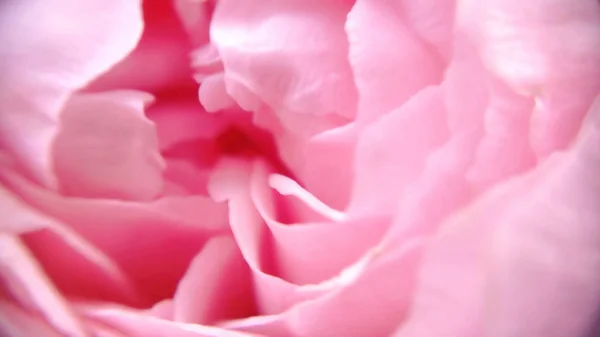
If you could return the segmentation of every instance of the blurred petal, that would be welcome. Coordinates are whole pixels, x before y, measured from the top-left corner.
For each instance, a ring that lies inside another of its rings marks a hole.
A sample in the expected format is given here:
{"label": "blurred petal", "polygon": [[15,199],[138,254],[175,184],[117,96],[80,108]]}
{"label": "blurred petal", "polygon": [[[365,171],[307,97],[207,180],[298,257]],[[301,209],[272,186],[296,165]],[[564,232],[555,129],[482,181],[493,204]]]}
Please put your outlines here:
{"label": "blurred petal", "polygon": [[451,0],[442,2],[435,0],[423,0],[419,1],[405,0],[402,3],[403,14],[407,22],[424,42],[431,46],[443,61],[446,62],[452,57],[452,49],[454,29],[454,22],[455,8],[457,0]]}
{"label": "blurred petal", "polygon": [[467,174],[470,183],[480,189],[496,182],[507,179],[512,175],[525,172],[537,163],[529,142],[530,130],[530,121],[533,111],[533,99],[515,94],[510,88],[496,80],[490,79],[488,83],[489,89],[489,105],[483,112],[484,116],[484,136],[478,146],[474,163]]}
{"label": "blurred petal", "polygon": [[254,335],[230,331],[215,327],[204,326],[197,324],[188,324],[175,322],[161,319],[144,314],[138,311],[129,310],[125,308],[92,306],[81,307],[79,311],[85,316],[92,319],[117,328],[129,337],[250,337]]}
{"label": "blurred petal", "polygon": [[18,237],[0,234],[0,276],[8,291],[22,305],[41,314],[51,326],[61,333],[72,336],[82,337],[87,335],[81,323],[68,304],[46,276],[42,268],[37,262]]}
{"label": "blurred petal", "polygon": [[135,47],[142,30],[140,1],[118,0],[93,0],[84,2],[76,0],[37,0],[24,2],[19,0],[7,0],[0,3],[0,43],[3,47],[0,57],[0,111],[0,144],[11,151],[37,180],[49,186],[56,185],[50,149],[57,130],[58,116],[63,104],[74,91],[84,86],[99,75],[105,72]]}
{"label": "blurred petal", "polygon": [[7,190],[4,186],[0,185],[0,212],[3,216],[3,219],[0,225],[0,233],[19,234],[40,229],[49,226],[52,222],[52,220],[31,208],[20,200],[13,194]]}
{"label": "blurred petal", "polygon": [[165,164],[159,152],[154,124],[144,116],[144,107],[152,98],[146,94],[135,92],[117,91],[98,94],[82,94],[73,96],[67,103],[61,116],[61,130],[56,139],[54,148],[56,165],[56,172],[62,191],[67,195],[123,199],[146,200],[155,198],[163,189],[162,172]]}
{"label": "blurred petal", "polygon": [[64,335],[54,329],[45,322],[39,317],[34,314],[29,313],[15,305],[1,299],[0,304],[0,335],[10,337],[38,337],[42,336],[47,337],[63,337]]}
{"label": "blurred petal", "polygon": [[225,78],[223,73],[218,73],[220,74],[211,75],[203,79],[199,91],[199,99],[206,111],[210,112],[214,112],[233,107],[235,102],[227,92]]}

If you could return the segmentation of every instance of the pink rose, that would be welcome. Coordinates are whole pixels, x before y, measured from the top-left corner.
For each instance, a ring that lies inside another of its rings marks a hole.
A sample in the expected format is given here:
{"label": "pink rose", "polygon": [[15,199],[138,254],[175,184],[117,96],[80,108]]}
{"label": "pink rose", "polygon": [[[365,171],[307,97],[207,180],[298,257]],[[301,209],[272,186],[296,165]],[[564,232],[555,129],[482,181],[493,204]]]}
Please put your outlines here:
{"label": "pink rose", "polygon": [[151,337],[232,336],[317,337],[325,336],[424,337],[591,337],[600,333],[600,5],[597,0],[438,0],[171,0],[2,0],[0,10],[0,337],[68,336]]}

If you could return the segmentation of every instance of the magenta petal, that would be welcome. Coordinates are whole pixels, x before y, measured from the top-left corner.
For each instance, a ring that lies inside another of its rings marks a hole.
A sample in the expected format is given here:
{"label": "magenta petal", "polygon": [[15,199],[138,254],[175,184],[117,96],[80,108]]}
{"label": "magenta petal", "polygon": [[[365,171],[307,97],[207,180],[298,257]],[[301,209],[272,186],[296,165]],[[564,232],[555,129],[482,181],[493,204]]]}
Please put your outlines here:
{"label": "magenta petal", "polygon": [[95,94],[81,94],[73,96],[67,103],[61,115],[61,130],[56,138],[54,150],[55,152],[56,172],[63,193],[76,196],[142,200],[154,199],[163,189],[162,173],[164,162],[159,152],[155,128],[154,124],[144,116],[144,107],[153,99],[149,95],[137,92],[117,91]]}
{"label": "magenta petal", "polygon": [[38,0],[25,2],[18,0],[7,0],[0,3],[0,43],[4,51],[0,55],[0,111],[0,143],[19,159],[38,180],[50,186],[55,186],[50,148],[57,129],[58,115],[63,105],[73,91],[82,87],[107,70],[133,49],[140,36],[142,28],[140,1],[119,0],[115,1],[94,0],[82,2],[77,0]]}

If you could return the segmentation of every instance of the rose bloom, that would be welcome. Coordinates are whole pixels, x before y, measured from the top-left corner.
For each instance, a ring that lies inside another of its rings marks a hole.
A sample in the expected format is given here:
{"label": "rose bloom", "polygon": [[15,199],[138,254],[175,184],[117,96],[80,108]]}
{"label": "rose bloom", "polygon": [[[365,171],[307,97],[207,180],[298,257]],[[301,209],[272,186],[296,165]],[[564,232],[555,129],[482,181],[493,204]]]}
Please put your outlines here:
{"label": "rose bloom", "polygon": [[596,0],[145,0],[2,0],[0,10],[0,337],[130,337],[260,336],[303,337],[340,336],[397,337],[591,337],[600,335],[600,3]]}

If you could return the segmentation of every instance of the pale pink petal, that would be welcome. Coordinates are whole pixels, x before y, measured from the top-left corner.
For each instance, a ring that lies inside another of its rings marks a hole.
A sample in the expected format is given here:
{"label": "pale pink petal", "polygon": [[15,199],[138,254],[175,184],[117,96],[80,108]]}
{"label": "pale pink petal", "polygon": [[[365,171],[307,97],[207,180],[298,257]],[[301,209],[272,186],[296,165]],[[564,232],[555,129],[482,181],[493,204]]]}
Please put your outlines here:
{"label": "pale pink petal", "polygon": [[442,75],[441,62],[431,53],[427,49],[423,42],[419,41],[401,19],[403,14],[400,1],[382,1],[358,0],[352,9],[346,22],[346,29],[350,43],[350,60],[359,94],[358,115],[359,120],[373,120],[397,108],[424,87],[438,82]]}
{"label": "pale pink petal", "polygon": [[487,67],[519,92],[535,96],[541,101],[542,107],[533,120],[531,142],[536,154],[543,157],[558,149],[564,149],[576,134],[585,113],[600,88],[600,13],[597,0],[587,0],[575,2],[567,0],[561,0],[549,2],[541,0],[531,1],[525,4],[516,0],[490,0],[482,1],[464,0],[458,7],[459,25],[471,35],[476,42]]}
{"label": "pale pink petal", "polygon": [[219,73],[217,74],[208,76],[202,80],[199,90],[199,97],[200,101],[207,112],[215,112],[233,107],[236,103],[227,92],[224,73]]}
{"label": "pale pink petal", "polygon": [[223,325],[229,328],[268,335],[276,335],[300,337],[343,336],[387,336],[393,331],[397,323],[406,313],[414,284],[414,277],[420,256],[421,244],[414,241],[406,242],[402,246],[382,251],[375,248],[362,259],[350,267],[333,280],[332,288],[327,295],[301,303],[279,315],[269,317],[234,321]]}
{"label": "pale pink petal", "polygon": [[416,236],[431,236],[437,231],[443,219],[462,207],[474,195],[465,177],[473,156],[473,146],[464,146],[474,140],[468,135],[458,134],[430,155],[422,171],[407,188],[400,201],[395,218],[384,238],[384,245],[398,245]]}
{"label": "pale pink petal", "polygon": [[446,223],[424,259],[413,309],[407,322],[401,325],[396,337],[436,336],[476,337],[481,335],[500,336],[546,335],[555,336],[586,336],[595,322],[600,291],[598,282],[597,221],[600,216],[595,210],[597,201],[597,184],[593,183],[597,172],[598,116],[597,111],[591,111],[589,125],[582,133],[578,144],[568,153],[550,158],[530,174],[509,181],[486,193],[482,199],[454,216]]}
{"label": "pale pink petal", "polygon": [[[339,212],[332,210],[322,210],[324,205],[316,207],[314,211],[319,212],[322,217],[315,219],[307,219],[299,214],[297,206],[292,211],[293,204],[286,199],[296,198],[291,196],[284,199],[275,195],[269,188],[267,177],[273,182],[276,175],[268,176],[269,172],[262,164],[256,167],[252,177],[251,190],[254,204],[273,236],[274,248],[272,254],[276,255],[278,277],[298,285],[317,284],[335,276],[340,273],[342,269],[355,262],[381,239],[390,222],[389,218],[375,216],[358,218],[347,218]],[[288,191],[284,191],[283,181],[277,186],[280,191],[301,195],[300,186],[287,186]],[[296,223],[284,224],[278,221],[278,217],[283,214],[286,210],[292,214],[287,215]],[[304,199],[304,203],[318,203],[318,200]],[[334,219],[327,219],[331,214]]]}
{"label": "pale pink petal", "polygon": [[[316,135],[306,142],[303,148],[304,158],[309,159],[303,161],[303,169],[295,171],[308,190],[329,206],[339,209],[345,209],[351,196],[351,192],[354,176],[353,166],[356,144],[358,137],[358,129],[355,124],[349,124],[345,126],[325,131]],[[287,148],[282,148],[282,151],[287,151]]]}
{"label": "pale pink petal", "polygon": [[484,277],[485,261],[482,256],[486,249],[493,231],[499,222],[496,214],[502,214],[518,201],[519,194],[535,185],[536,181],[543,172],[532,177],[516,180],[496,188],[472,206],[456,213],[443,223],[435,238],[429,243],[422,261],[413,302],[407,319],[399,324],[395,337],[478,337],[483,335],[484,300]]}
{"label": "pale pink petal", "polygon": [[535,165],[536,159],[530,146],[529,139],[530,134],[529,129],[534,103],[532,98],[518,95],[505,85],[496,80],[490,78],[488,82],[489,90],[489,103],[484,112],[484,127],[485,135],[478,146],[474,163],[467,174],[470,183],[480,189],[491,184],[508,178],[512,175],[524,172]]}
{"label": "pale pink petal", "polygon": [[216,168],[209,184],[209,191],[212,197],[219,201],[228,201],[229,208],[230,224],[235,239],[244,258],[252,270],[258,311],[262,314],[275,314],[287,309],[300,302],[320,296],[329,289],[311,287],[303,288],[275,276],[275,257],[272,253],[271,235],[266,224],[257,210],[251,195],[251,179],[256,164],[250,161],[229,159],[223,159]]}
{"label": "pale pink petal", "polygon": [[391,215],[395,213],[399,200],[407,187],[421,172],[426,160],[433,150],[442,145],[448,139],[448,128],[446,124],[445,110],[441,90],[436,87],[430,87],[420,92],[402,107],[393,111],[371,125],[360,135],[355,161],[356,178],[351,202],[347,211],[352,214],[384,214]]}
{"label": "pale pink petal", "polygon": [[[448,126],[453,133],[469,133],[475,136],[482,136],[484,132],[484,112],[489,103],[489,93],[487,83],[488,75],[483,66],[472,44],[462,36],[457,36],[453,52],[453,57],[452,61],[446,70],[444,78],[441,86],[444,93],[444,102],[447,112]],[[474,138],[472,144],[474,148],[478,143],[478,139]]]}
{"label": "pale pink petal", "polygon": [[174,321],[186,323],[211,324],[221,320],[249,316],[254,314],[253,291],[250,271],[235,242],[230,236],[214,237],[204,246],[202,250],[192,261],[186,273],[180,281],[174,297]]}
{"label": "pale pink petal", "polygon": [[71,93],[84,86],[97,76],[105,72],[133,49],[139,38],[142,28],[140,1],[118,0],[109,1],[99,0],[83,1],[75,0],[37,0],[33,1],[7,0],[0,4],[0,42],[2,49],[0,56],[0,111],[0,144],[5,147],[40,181],[52,187],[56,184],[50,150],[57,128],[59,112]]}
{"label": "pale pink petal", "polygon": [[407,21],[408,25],[413,28],[419,37],[426,43],[431,46],[443,61],[448,61],[452,56],[455,8],[457,0],[450,0],[441,2],[437,0],[423,0],[419,1],[405,0],[401,2],[403,17],[398,20]]}
{"label": "pale pink petal", "polygon": [[211,40],[217,47],[224,63],[226,84],[230,94],[238,101],[238,96],[230,89],[230,83],[243,86],[275,110],[284,123],[294,130],[294,125],[285,120],[293,114],[310,115],[335,114],[351,118],[355,114],[356,95],[351,72],[347,60],[348,43],[344,31],[344,22],[350,7],[348,2],[342,1],[295,0],[287,1],[231,1],[227,0],[218,2],[211,26]]}
{"label": "pale pink petal", "polygon": [[97,321],[117,328],[129,337],[250,337],[256,335],[237,332],[216,327],[205,326],[197,324],[193,324],[179,323],[150,316],[138,311],[135,311],[124,308],[111,307],[89,306],[90,307],[80,308],[80,312],[87,317]]}
{"label": "pale pink petal", "polygon": [[42,336],[47,337],[63,337],[64,335],[54,329],[45,322],[40,317],[25,311],[21,308],[4,300],[0,300],[0,335],[8,337],[38,337]]}
{"label": "pale pink petal", "polygon": [[52,220],[48,218],[31,208],[20,200],[3,186],[0,185],[0,214],[2,214],[3,218],[0,224],[0,231],[4,233],[19,234],[44,228],[51,224]]}
{"label": "pale pink petal", "polygon": [[18,237],[0,234],[0,276],[8,292],[24,306],[42,315],[56,330],[67,335],[80,337],[87,336],[83,326],[71,308],[44,273],[44,271]]}
{"label": "pale pink petal", "polygon": [[155,198],[163,189],[162,173],[164,162],[159,152],[154,124],[144,116],[144,108],[152,98],[145,94],[136,92],[116,91],[97,94],[79,94],[74,96],[67,102],[61,115],[61,129],[56,138],[54,149],[56,173],[63,193],[67,195],[124,199],[147,200]]}
{"label": "pale pink petal", "polygon": [[540,336],[557,337],[592,336],[593,329],[597,329],[600,295],[600,210],[597,205],[600,200],[600,151],[600,98],[590,112],[576,145],[560,159],[560,164],[539,184],[522,195],[516,208],[504,218],[491,243],[488,269],[486,335],[492,337]]}

